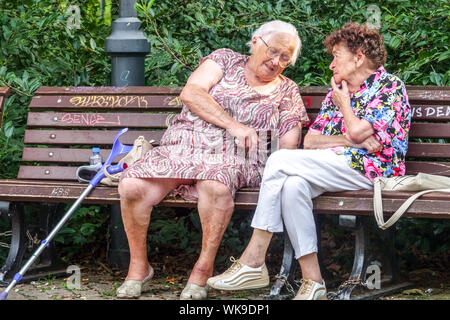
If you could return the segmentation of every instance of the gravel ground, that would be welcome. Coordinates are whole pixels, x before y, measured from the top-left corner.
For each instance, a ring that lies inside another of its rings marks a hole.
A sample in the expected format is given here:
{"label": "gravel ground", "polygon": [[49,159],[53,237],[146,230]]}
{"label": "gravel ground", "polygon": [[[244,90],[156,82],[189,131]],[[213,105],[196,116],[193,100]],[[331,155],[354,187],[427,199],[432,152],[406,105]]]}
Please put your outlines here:
{"label": "gravel ground", "polygon": [[[8,295],[8,300],[117,300],[115,290],[125,280],[125,272],[121,271],[101,272],[81,267],[79,288],[71,288],[70,278],[62,278],[48,277],[25,283],[21,283],[15,286]],[[450,300],[450,284],[441,278],[439,274],[434,274],[434,279],[430,279],[430,271],[425,269],[422,273],[417,273],[413,275],[421,274],[423,278],[416,278],[420,281],[415,283],[409,288],[405,289],[394,295],[388,295],[377,299],[380,300]],[[155,273],[155,277],[152,281],[153,285],[149,291],[142,294],[139,300],[178,300],[187,280],[185,276],[162,277]],[[210,290],[209,295],[209,300],[262,300],[269,291],[270,287],[262,289],[245,291],[224,291]]]}

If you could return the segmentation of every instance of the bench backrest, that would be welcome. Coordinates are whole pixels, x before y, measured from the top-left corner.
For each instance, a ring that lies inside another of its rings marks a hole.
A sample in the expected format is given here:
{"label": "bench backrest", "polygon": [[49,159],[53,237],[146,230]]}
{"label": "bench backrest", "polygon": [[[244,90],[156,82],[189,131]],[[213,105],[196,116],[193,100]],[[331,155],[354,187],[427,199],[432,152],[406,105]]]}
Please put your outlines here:
{"label": "bench backrest", "polygon": [[0,128],[2,124],[3,112],[3,107],[6,97],[8,97],[10,92],[8,87],[0,87]]}
{"label": "bench backrest", "polygon": [[[120,140],[125,144],[131,144],[141,134],[147,139],[159,141],[170,120],[181,110],[182,104],[178,96],[182,88],[166,87],[42,87],[36,91],[30,104],[24,141],[25,145],[22,158],[23,162],[18,173],[18,179],[57,180],[76,180],[75,173],[77,167],[87,163],[93,146],[100,146],[103,159],[107,158],[113,139],[119,130],[125,127],[131,128]],[[411,140],[408,151],[407,168],[409,174],[424,172],[450,176],[450,162],[445,162],[445,158],[450,158],[450,144],[433,142],[428,139],[450,139],[450,90],[446,87],[406,87],[413,110],[413,122],[410,135]],[[313,121],[327,92],[327,87],[301,87],[303,100]],[[421,138],[421,143],[415,140]]]}

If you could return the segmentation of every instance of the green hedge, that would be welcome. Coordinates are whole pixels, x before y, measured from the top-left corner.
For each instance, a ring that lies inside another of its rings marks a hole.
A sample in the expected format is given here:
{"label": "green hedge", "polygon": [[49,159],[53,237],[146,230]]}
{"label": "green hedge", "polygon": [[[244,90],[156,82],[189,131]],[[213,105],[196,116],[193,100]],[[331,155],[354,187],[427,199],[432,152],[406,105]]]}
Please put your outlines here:
{"label": "green hedge", "polygon": [[[251,33],[262,23],[276,18],[290,22],[298,28],[303,44],[302,54],[294,67],[287,68],[285,74],[301,86],[314,85],[328,85],[332,72],[327,68],[332,59],[324,52],[323,41],[326,35],[349,21],[363,22],[374,21],[374,11],[368,10],[374,2],[363,0],[340,1],[330,0],[282,0],[276,1],[242,0],[233,1],[219,0],[151,0],[138,2],[137,7],[144,31],[148,37],[152,49],[146,60],[146,84],[156,86],[182,86],[191,72],[197,67],[198,59],[218,48],[225,47],[244,53],[249,52],[246,43],[251,39]],[[105,0],[104,16],[100,15],[100,0],[9,0],[0,2],[0,86],[12,87],[12,95],[6,100],[0,133],[0,178],[13,178],[17,175],[23,144],[23,138],[29,102],[35,90],[41,86],[98,86],[110,84],[110,58],[104,50],[105,39],[111,32],[111,20],[118,17],[118,0]],[[449,3],[444,0],[413,1],[407,0],[388,0],[375,3],[379,9],[379,21],[388,53],[387,70],[398,75],[409,85],[449,85],[450,59],[448,32],[450,28]],[[75,253],[77,246],[95,241],[96,230],[102,227],[99,218],[93,226],[91,214],[81,211],[78,216],[81,221],[74,219],[66,231]],[[173,231],[182,228],[192,241],[199,241],[187,219],[180,219],[177,225],[154,224],[154,242],[162,244],[173,240],[163,237],[169,229]],[[81,16],[80,29],[70,29],[67,23],[74,15],[67,9],[72,5],[78,6]],[[448,234],[449,224],[445,223],[432,228],[435,237]],[[228,232],[224,242],[235,247],[239,236]],[[430,224],[414,224],[415,229],[427,230]],[[449,245],[445,243],[437,251],[448,250]],[[419,247],[421,242],[417,240],[414,245]],[[237,242],[244,246],[245,240]],[[433,246],[427,245],[433,252]]]}

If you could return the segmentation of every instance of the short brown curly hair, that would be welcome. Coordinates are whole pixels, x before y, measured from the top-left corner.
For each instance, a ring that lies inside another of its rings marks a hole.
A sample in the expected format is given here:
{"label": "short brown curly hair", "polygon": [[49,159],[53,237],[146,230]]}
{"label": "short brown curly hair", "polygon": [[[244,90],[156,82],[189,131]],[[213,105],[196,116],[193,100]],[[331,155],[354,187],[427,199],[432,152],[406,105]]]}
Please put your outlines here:
{"label": "short brown curly hair", "polygon": [[359,48],[370,60],[375,68],[378,68],[386,62],[387,53],[384,44],[383,36],[375,29],[370,29],[365,26],[355,22],[348,22],[340,29],[327,36],[324,42],[325,47],[328,53],[331,53],[334,45],[341,43],[345,44],[350,51],[355,55]]}

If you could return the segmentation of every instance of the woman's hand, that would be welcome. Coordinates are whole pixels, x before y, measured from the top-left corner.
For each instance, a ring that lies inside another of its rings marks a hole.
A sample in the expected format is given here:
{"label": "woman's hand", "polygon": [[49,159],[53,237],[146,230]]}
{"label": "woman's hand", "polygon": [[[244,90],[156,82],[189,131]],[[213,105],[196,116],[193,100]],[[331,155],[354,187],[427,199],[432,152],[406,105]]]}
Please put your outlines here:
{"label": "woman's hand", "polygon": [[248,148],[250,153],[252,153],[257,150],[258,140],[258,136],[255,130],[239,122],[235,121],[228,130],[229,134],[235,138],[235,143],[241,148]]}
{"label": "woman's hand", "polygon": [[356,145],[357,148],[362,148],[367,150],[369,154],[380,152],[383,148],[383,147],[380,142],[376,139],[374,135],[371,135],[359,145]]}
{"label": "woman's hand", "polygon": [[342,85],[340,89],[337,84],[336,84],[333,76],[331,79],[331,84],[333,91],[332,96],[332,100],[335,105],[341,108],[348,107],[350,107],[350,94],[347,86],[347,82],[343,79],[341,83]]}

